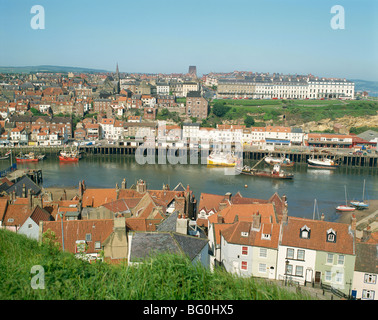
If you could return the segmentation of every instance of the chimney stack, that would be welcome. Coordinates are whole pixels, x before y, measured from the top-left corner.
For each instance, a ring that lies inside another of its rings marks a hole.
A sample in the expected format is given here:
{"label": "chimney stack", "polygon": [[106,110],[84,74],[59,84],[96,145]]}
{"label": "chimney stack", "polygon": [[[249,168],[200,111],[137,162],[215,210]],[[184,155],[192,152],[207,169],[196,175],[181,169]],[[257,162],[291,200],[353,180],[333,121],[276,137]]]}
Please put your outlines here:
{"label": "chimney stack", "polygon": [[222,222],[223,224],[223,218],[219,213],[217,216],[217,223],[221,224]]}
{"label": "chimney stack", "polygon": [[23,184],[22,189],[22,198],[26,198],[27,194],[26,196],[26,188],[25,184]]}
{"label": "chimney stack", "polygon": [[32,193],[30,188],[28,191],[28,204],[30,209],[33,209],[33,198]]}
{"label": "chimney stack", "polygon": [[351,223],[351,229],[352,231],[356,231],[356,217],[354,213],[352,214]]}
{"label": "chimney stack", "polygon": [[252,228],[252,229],[259,230],[261,225],[261,216],[258,211],[257,213],[253,215]]}
{"label": "chimney stack", "polygon": [[127,186],[126,182],[126,179],[123,179],[122,184],[122,189],[126,189],[126,184]]}
{"label": "chimney stack", "polygon": [[371,234],[371,228],[369,224],[366,228],[366,229],[363,230],[362,241],[364,242],[368,240],[370,238]]}
{"label": "chimney stack", "polygon": [[321,221],[324,221],[325,217],[324,213],[322,213],[321,216]]}

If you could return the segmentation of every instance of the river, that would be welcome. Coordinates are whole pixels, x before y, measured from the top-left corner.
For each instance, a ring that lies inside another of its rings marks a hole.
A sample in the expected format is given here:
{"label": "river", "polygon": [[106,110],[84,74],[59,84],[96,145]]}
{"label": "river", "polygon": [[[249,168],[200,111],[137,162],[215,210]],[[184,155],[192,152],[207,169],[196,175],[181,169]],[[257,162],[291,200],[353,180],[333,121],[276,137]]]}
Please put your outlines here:
{"label": "river", "polygon": [[[345,185],[347,189],[348,200],[361,198],[364,181],[366,182],[366,190],[365,194],[367,199],[378,199],[378,169],[374,168],[350,167],[342,167],[335,170],[324,170],[307,168],[306,164],[295,164],[293,168],[285,169],[294,173],[294,180],[280,180],[242,175],[225,175],[225,168],[209,168],[205,165],[164,164],[138,164],[133,155],[100,155],[83,157],[78,163],[60,163],[57,158],[51,156],[38,163],[18,164],[18,168],[39,168],[43,170],[43,187],[77,187],[80,180],[85,180],[87,187],[93,187],[114,188],[117,182],[119,186],[125,177],[128,188],[139,179],[145,180],[149,189],[162,189],[163,184],[169,184],[172,190],[180,181],[186,188],[188,184],[199,202],[201,192],[219,194],[242,192],[242,196],[263,199],[267,199],[276,192],[281,196],[285,194],[288,199],[289,215],[308,218],[312,218],[314,214],[314,204],[316,198],[317,206],[315,213],[315,219],[323,212],[327,221],[337,221],[340,214],[334,209],[337,205],[345,203]],[[2,170],[10,165],[10,161],[4,159],[0,165]],[[252,166],[256,161],[244,160],[244,164]]]}

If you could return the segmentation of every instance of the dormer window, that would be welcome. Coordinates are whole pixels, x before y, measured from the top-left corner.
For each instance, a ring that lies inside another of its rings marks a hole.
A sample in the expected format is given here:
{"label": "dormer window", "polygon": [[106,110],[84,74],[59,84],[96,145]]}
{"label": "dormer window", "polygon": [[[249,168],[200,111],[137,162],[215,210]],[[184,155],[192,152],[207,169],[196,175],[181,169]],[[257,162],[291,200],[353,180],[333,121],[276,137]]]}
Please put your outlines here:
{"label": "dormer window", "polygon": [[271,239],[271,235],[269,234],[262,233],[261,239],[266,240],[270,240]]}
{"label": "dormer window", "polygon": [[244,237],[248,237],[249,233],[247,232],[241,232],[241,236]]}
{"label": "dormer window", "polygon": [[328,230],[327,231],[327,242],[331,242],[335,243],[336,241],[336,233],[332,228]]}
{"label": "dormer window", "polygon": [[304,226],[300,229],[300,238],[305,239],[309,239],[310,237],[310,227],[309,229],[306,225]]}

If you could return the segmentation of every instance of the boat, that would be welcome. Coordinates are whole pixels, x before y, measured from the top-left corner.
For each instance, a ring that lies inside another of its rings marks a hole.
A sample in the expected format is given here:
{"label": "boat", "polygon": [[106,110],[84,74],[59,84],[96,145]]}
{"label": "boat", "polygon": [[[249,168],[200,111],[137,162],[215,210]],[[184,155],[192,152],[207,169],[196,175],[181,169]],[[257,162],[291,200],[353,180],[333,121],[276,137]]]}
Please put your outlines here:
{"label": "boat", "polygon": [[235,167],[237,163],[237,157],[235,157],[233,153],[215,152],[213,151],[207,158],[207,165],[212,166],[231,167]]}
{"label": "boat", "polygon": [[356,210],[356,207],[352,206],[348,206],[347,201],[347,197],[346,186],[344,186],[345,188],[345,205],[340,205],[336,207],[337,212],[338,211],[345,212],[352,212]]}
{"label": "boat", "polygon": [[326,157],[324,157],[320,159],[316,159],[312,156],[307,160],[308,162],[308,167],[312,168],[331,169],[336,169],[339,165],[333,160]]}
{"label": "boat", "polygon": [[80,158],[80,155],[78,151],[72,150],[70,151],[61,151],[59,155],[59,160],[62,162],[78,162]]}
{"label": "boat", "polygon": [[9,158],[9,156],[11,153],[10,149],[7,153],[4,153],[6,154],[2,157],[0,157],[0,160],[4,160]]}
{"label": "boat", "polygon": [[274,164],[273,169],[270,171],[260,170],[248,167],[249,166],[244,166],[240,173],[253,176],[268,177],[266,178],[281,179],[293,179],[294,175],[293,174],[284,172],[279,164]]}
{"label": "boat", "polygon": [[272,154],[269,154],[265,159],[264,158],[265,162],[271,165],[278,164],[282,165],[280,166],[290,167],[294,165],[294,162],[292,161],[284,155],[281,155],[281,157],[273,157]]}
{"label": "boat", "polygon": [[34,154],[33,152],[29,152],[28,154],[19,153],[16,157],[16,162],[37,162],[39,161],[39,157]]}
{"label": "boat", "polygon": [[368,204],[365,200],[365,183],[366,181],[364,180],[363,188],[363,192],[362,201],[351,201],[350,204],[360,210],[363,209],[365,209],[369,207],[369,202]]}

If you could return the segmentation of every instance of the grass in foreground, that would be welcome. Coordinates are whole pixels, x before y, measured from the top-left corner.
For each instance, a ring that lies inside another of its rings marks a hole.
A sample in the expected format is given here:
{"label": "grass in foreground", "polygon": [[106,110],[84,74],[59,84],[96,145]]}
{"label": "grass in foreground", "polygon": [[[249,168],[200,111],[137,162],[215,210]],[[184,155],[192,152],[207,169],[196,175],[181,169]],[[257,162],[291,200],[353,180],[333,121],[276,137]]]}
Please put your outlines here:
{"label": "grass in foreground", "polygon": [[[138,266],[117,265],[117,266],[100,263],[90,264],[76,258],[71,254],[61,252],[51,246],[38,244],[38,242],[8,231],[0,230],[0,295],[0,299],[15,300],[33,300],[37,299],[54,300],[91,300],[95,299],[104,300],[282,300],[307,299],[306,296],[293,293],[264,281],[247,278],[236,277],[222,270],[211,272],[198,265],[194,266],[186,257],[170,254],[159,255]],[[31,278],[37,274],[31,274],[31,268],[35,265],[40,265],[44,268],[45,276],[45,289],[31,289]]]}

